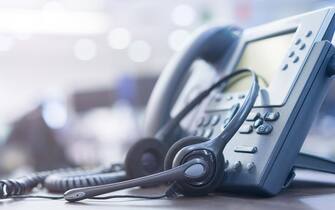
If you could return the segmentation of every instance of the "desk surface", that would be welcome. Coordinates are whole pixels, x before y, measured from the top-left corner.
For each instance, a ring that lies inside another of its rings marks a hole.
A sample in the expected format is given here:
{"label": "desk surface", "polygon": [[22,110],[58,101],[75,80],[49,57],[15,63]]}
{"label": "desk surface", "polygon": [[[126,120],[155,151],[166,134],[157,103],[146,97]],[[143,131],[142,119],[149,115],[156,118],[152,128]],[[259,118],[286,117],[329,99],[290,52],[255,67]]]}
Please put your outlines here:
{"label": "desk surface", "polygon": [[[181,209],[185,210],[190,209],[194,210],[199,209],[204,209],[208,210],[215,209],[225,209],[223,210],[237,209],[242,210],[246,209],[251,210],[255,209],[260,210],[264,209],[268,210],[283,209],[302,209],[306,210],[323,209],[333,209],[335,204],[335,175],[306,171],[298,171],[296,178],[292,185],[277,196],[272,198],[265,198],[227,194],[219,194],[211,196],[199,198],[181,198],[174,200],[163,199],[155,200],[131,199],[93,200],[88,200],[76,203],[68,203],[63,200],[30,199],[20,200],[0,200],[0,208],[8,210],[25,210],[30,209],[34,210],[45,209],[51,210],[56,209],[76,210],[96,209],[125,209],[129,210],[134,209],[139,210],[143,209],[147,210],[154,209],[172,209],[176,210]],[[164,190],[161,188],[154,188],[150,189],[133,189],[124,192],[128,194],[138,194],[140,193],[148,195],[159,194]]]}

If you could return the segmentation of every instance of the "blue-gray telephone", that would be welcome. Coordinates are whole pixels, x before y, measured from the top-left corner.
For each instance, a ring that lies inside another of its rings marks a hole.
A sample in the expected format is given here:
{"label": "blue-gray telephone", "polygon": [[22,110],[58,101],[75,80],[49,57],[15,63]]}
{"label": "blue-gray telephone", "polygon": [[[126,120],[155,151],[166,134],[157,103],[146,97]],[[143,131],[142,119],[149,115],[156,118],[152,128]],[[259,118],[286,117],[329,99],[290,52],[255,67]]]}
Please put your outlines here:
{"label": "blue-gray telephone", "polygon": [[232,26],[214,27],[200,31],[168,65],[160,77],[150,98],[145,123],[147,135],[153,137],[140,140],[129,150],[125,163],[125,168],[118,166],[91,171],[51,172],[41,172],[32,177],[1,181],[2,187],[7,189],[0,196],[4,198],[13,197],[24,194],[40,183],[53,192],[66,192],[64,198],[69,201],[76,201],[130,187],[154,185],[168,182],[172,185],[164,196],[187,195],[201,195],[216,191],[229,191],[268,195],[276,195],[283,187],[288,186],[294,175],[294,169],[299,167],[335,173],[335,163],[324,159],[299,153],[304,140],[328,90],[331,77],[335,71],[334,48],[331,42],[335,27],[334,8],[328,8],[244,30]]}

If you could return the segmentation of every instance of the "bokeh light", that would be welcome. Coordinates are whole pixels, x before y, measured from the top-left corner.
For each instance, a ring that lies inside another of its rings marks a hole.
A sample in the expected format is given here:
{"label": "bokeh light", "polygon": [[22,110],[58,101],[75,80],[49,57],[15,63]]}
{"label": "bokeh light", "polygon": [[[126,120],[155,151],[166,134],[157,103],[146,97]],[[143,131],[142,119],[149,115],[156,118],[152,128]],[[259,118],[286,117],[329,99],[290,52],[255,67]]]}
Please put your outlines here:
{"label": "bokeh light", "polygon": [[119,50],[127,48],[131,40],[131,36],[129,31],[127,29],[123,28],[116,28],[112,30],[109,33],[107,38],[109,46],[113,48],[113,49],[117,49]]}
{"label": "bokeh light", "polygon": [[96,44],[93,40],[89,39],[81,39],[77,40],[74,46],[74,56],[80,60],[86,61],[91,60],[96,56],[96,53],[97,49]]}
{"label": "bokeh light", "polygon": [[151,46],[145,41],[141,40],[137,40],[137,41],[132,42],[130,46],[129,47],[128,54],[130,59],[135,62],[144,62],[150,58],[151,54]]}

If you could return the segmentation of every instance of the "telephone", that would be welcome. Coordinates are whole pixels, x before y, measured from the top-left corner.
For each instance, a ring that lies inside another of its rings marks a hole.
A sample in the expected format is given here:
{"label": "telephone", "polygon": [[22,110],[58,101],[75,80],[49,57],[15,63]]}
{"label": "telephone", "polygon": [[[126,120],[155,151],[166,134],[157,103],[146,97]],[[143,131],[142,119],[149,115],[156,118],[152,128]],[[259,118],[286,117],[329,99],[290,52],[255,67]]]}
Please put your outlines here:
{"label": "telephone", "polygon": [[[226,52],[230,55],[225,57],[215,66],[211,62],[208,66],[194,65],[193,71],[199,71],[201,76],[194,74],[195,79],[191,76],[186,84],[181,96],[176,102],[176,106],[182,106],[189,94],[193,94],[191,88],[197,88],[210,80],[213,72],[217,75],[232,72],[241,68],[249,68],[256,72],[260,81],[261,89],[255,105],[245,122],[224,149],[225,162],[221,164],[225,166],[225,177],[216,190],[229,191],[239,193],[243,192],[267,195],[275,195],[280,192],[283,187],[288,186],[294,175],[294,167],[305,168],[335,173],[335,166],[332,162],[305,154],[299,154],[302,145],[312,123],[328,91],[329,84],[334,71],[334,48],[331,43],[335,27],[334,8],[326,8],[237,32],[239,37],[238,41]],[[213,93],[208,101],[202,104],[189,122],[183,127],[189,134],[203,136],[207,138],[215,137],[221,130],[229,116],[233,111],[234,104],[244,100],[248,83],[242,78],[231,84],[223,91],[217,90]],[[159,108],[148,110],[149,118],[148,131],[153,132],[159,128],[160,122],[167,118],[166,112],[159,113]],[[167,103],[161,98],[165,96],[154,92],[150,100],[149,107],[160,107]],[[157,85],[166,86],[168,82],[161,78]],[[219,69],[220,71],[213,70],[208,73],[208,68]],[[162,77],[169,74],[168,72],[163,72]],[[151,120],[154,115],[157,119]],[[174,72],[175,76],[180,76]]]}
{"label": "telephone", "polygon": [[[182,194],[187,195],[201,195],[216,191],[227,191],[239,193],[251,193],[269,196],[277,194],[293,180],[295,168],[305,168],[335,173],[333,162],[299,152],[313,120],[327,93],[331,77],[335,71],[334,48],[331,42],[335,28],[334,7],[320,10],[244,30],[231,26],[215,27],[199,32],[167,66],[160,77],[149,100],[145,126],[147,135],[155,137],[139,141],[129,150],[125,163],[125,170],[120,167],[116,170],[106,169],[89,173],[81,171],[70,174],[39,174],[39,182],[56,193],[68,190],[63,197],[69,201],[76,201],[125,188],[158,184],[168,182],[172,183],[166,195]],[[24,183],[5,180],[1,184],[15,189],[2,197],[9,197],[22,194],[20,188]]]}

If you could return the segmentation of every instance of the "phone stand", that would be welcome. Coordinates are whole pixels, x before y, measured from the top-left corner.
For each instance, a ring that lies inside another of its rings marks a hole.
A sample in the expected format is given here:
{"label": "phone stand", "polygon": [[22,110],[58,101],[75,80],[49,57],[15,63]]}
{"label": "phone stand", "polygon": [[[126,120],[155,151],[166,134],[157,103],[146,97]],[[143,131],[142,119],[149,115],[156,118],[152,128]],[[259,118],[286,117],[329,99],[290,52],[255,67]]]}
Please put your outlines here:
{"label": "phone stand", "polygon": [[306,169],[311,170],[318,171],[335,174],[335,162],[327,159],[312,155],[304,153],[299,153],[294,165],[294,168]]}

